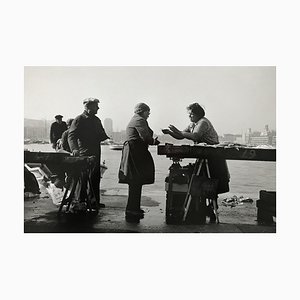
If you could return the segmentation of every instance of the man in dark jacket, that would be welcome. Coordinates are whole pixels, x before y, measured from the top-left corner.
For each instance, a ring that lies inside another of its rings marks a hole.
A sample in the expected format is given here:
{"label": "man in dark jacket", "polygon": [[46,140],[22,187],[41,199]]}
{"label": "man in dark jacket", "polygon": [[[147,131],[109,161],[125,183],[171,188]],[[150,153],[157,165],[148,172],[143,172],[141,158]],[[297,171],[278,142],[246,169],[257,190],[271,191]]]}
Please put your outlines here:
{"label": "man in dark jacket", "polygon": [[68,152],[71,152],[69,145],[68,140],[69,129],[74,119],[72,118],[71,118],[66,121],[66,123],[68,128],[67,130],[63,132],[60,142],[60,148]]}
{"label": "man in dark jacket", "polygon": [[69,130],[68,139],[69,144],[71,151],[74,156],[96,156],[96,162],[95,167],[91,173],[91,179],[92,185],[95,195],[95,197],[99,207],[105,207],[105,205],[100,203],[100,177],[101,147],[100,142],[105,140],[109,138],[106,134],[104,129],[100,120],[96,115],[99,108],[98,106],[99,100],[94,98],[88,98],[83,101],[84,107],[84,112],[80,115],[76,117],[73,121]]}
{"label": "man in dark jacket", "polygon": [[66,122],[62,121],[63,116],[61,115],[56,115],[55,117],[56,121],[55,122],[51,124],[50,133],[50,142],[52,143],[52,147],[55,149],[56,149],[57,141],[61,138],[62,134],[67,128]]}

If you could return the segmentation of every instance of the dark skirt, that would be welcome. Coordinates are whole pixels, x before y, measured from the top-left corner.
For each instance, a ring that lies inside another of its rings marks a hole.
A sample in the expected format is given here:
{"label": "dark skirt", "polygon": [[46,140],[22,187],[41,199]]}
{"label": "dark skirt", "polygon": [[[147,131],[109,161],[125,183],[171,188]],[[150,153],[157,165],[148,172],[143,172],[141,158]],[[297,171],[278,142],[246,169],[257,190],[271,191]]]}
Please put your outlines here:
{"label": "dark skirt", "polygon": [[210,177],[218,180],[218,184],[217,191],[218,194],[225,193],[229,191],[229,186],[230,176],[226,160],[223,158],[219,157],[215,157],[213,158],[209,158],[208,160],[208,164],[210,173]]}
{"label": "dark skirt", "polygon": [[136,184],[154,184],[154,177],[155,169],[153,159],[148,149],[148,145],[141,140],[131,140],[125,142],[122,152],[122,156],[119,171],[119,183]]}

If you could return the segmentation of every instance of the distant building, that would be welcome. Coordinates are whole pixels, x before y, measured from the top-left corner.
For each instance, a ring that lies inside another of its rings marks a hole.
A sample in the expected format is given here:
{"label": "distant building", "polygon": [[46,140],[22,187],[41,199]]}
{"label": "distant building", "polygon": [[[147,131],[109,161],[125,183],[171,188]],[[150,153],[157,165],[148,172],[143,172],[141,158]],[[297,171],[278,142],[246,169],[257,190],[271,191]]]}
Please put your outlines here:
{"label": "distant building", "polygon": [[127,131],[123,130],[120,132],[112,132],[112,136],[111,134],[113,142],[118,143],[124,143],[126,139],[126,132]]}
{"label": "distant building", "polygon": [[243,138],[241,134],[224,134],[224,135],[220,141],[221,142],[238,143],[243,143]]}
{"label": "distant building", "polygon": [[236,136],[235,143],[244,144],[243,139],[243,138],[242,134],[237,134],[236,133],[235,138]]}
{"label": "distant building", "polygon": [[257,146],[258,145],[269,145],[269,137],[267,136],[253,136],[251,137],[250,138],[250,144],[253,145]]}
{"label": "distant building", "polygon": [[245,144],[253,145],[257,146],[258,145],[270,145],[275,146],[276,144],[276,132],[273,130],[270,131],[269,126],[267,125],[265,125],[264,129],[262,132],[258,131],[251,131],[251,128],[248,129],[247,132],[242,135],[242,139]]}
{"label": "distant building", "polygon": [[250,138],[252,133],[251,128],[248,128],[247,132],[242,135],[242,140],[244,144],[250,144]]}
{"label": "distant building", "polygon": [[53,121],[43,120],[24,119],[24,139],[29,140],[33,140],[31,141],[38,140],[49,141],[50,131],[50,127],[52,122]]}
{"label": "distant building", "polygon": [[236,139],[235,135],[233,134],[224,134],[224,140],[225,142],[234,143]]}
{"label": "distant building", "polygon": [[106,134],[110,137],[112,136],[113,130],[113,120],[109,118],[106,118],[104,121],[104,127]]}
{"label": "distant building", "polygon": [[271,145],[275,147],[276,147],[276,135],[274,135],[273,137],[272,135],[272,140]]}

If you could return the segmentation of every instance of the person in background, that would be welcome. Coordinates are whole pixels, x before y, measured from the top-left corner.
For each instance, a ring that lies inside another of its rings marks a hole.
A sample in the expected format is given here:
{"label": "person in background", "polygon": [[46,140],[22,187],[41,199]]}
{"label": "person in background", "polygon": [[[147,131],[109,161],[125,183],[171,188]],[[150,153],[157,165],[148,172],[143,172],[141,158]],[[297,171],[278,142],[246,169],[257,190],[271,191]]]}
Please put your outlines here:
{"label": "person in background", "polygon": [[62,115],[56,115],[55,118],[56,121],[51,124],[50,131],[50,140],[53,149],[56,149],[57,145],[57,141],[61,138],[62,134],[67,128],[66,122],[62,121],[63,117]]}
{"label": "person in background", "polygon": [[73,120],[68,133],[68,141],[71,152],[74,156],[95,156],[96,160],[95,167],[91,172],[90,177],[98,208],[102,208],[106,206],[102,203],[100,203],[100,182],[101,176],[100,172],[101,152],[101,147],[100,142],[105,140],[109,138],[105,132],[100,119],[96,115],[99,109],[98,105],[100,101],[95,98],[87,98],[83,100],[84,109],[83,113],[78,116]]}
{"label": "person in background", "polygon": [[126,140],[123,147],[119,171],[119,183],[124,183],[128,184],[128,198],[125,215],[128,221],[130,218],[137,219],[143,218],[144,212],[140,207],[141,202],[142,186],[146,184],[154,184],[155,169],[153,159],[148,149],[149,145],[157,145],[160,143],[157,138],[153,138],[153,132],[148,125],[147,120],[150,114],[150,107],[144,103],[138,103],[134,109],[134,115],[127,126],[126,131]]}
{"label": "person in background", "polygon": [[68,129],[65,131],[63,133],[59,143],[59,148],[65,151],[70,152],[71,152],[71,151],[68,141],[69,130],[73,120],[75,119],[71,118],[66,121],[67,127]]}
{"label": "person in background", "polygon": [[[162,132],[170,135],[176,139],[183,139],[185,138],[194,141],[195,144],[204,143],[210,145],[214,145],[219,143],[218,135],[212,124],[205,116],[205,112],[203,108],[197,103],[193,103],[187,107],[187,110],[191,123],[182,131],[178,129],[173,125],[169,125],[169,129],[163,129]],[[210,176],[214,179],[218,179],[217,194],[224,193],[229,191],[229,181],[230,177],[226,161],[226,159],[216,157],[212,159],[208,159],[208,165],[210,172]],[[210,209],[208,209],[208,214],[210,218],[211,223],[215,222],[216,217]]]}

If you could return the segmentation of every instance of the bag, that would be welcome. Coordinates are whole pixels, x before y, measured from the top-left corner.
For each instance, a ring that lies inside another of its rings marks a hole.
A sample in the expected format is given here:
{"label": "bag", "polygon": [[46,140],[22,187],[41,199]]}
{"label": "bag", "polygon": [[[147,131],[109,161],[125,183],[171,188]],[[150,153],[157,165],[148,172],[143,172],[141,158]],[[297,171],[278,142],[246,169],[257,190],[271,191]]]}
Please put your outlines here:
{"label": "bag", "polygon": [[217,197],[218,179],[213,179],[198,175],[193,175],[191,181],[192,179],[192,183],[190,193],[192,197],[199,197],[205,199],[216,199]]}

